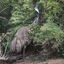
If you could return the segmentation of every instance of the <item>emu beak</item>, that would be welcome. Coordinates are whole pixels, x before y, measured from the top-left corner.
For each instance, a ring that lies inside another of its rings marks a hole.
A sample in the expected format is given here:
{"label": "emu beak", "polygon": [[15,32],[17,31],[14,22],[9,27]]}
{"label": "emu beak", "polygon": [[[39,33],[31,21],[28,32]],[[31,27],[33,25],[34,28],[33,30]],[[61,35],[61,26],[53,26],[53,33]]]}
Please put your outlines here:
{"label": "emu beak", "polygon": [[35,6],[35,10],[38,14],[39,12],[38,8],[36,8]]}

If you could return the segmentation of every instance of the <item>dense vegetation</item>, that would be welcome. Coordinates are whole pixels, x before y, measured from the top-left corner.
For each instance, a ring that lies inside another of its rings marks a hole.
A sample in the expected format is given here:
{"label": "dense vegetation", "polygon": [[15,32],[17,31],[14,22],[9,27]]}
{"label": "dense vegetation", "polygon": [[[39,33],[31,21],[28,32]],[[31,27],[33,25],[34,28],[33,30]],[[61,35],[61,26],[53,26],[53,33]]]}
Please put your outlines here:
{"label": "dense vegetation", "polygon": [[[1,37],[4,32],[4,34],[8,33],[9,35],[5,37],[2,44],[6,50],[6,46],[7,46],[8,49],[10,47],[6,45],[8,45],[11,43],[13,37],[18,29],[24,26],[28,26],[32,24],[33,21],[36,16],[37,13],[35,12],[34,7],[34,6],[36,3],[37,1],[39,4],[39,9],[41,13],[42,18],[40,19],[38,24],[32,27],[31,31],[29,33],[33,38],[33,43],[36,44],[40,44],[45,45],[43,44],[49,43],[49,47],[47,49],[45,46],[44,50],[45,48],[49,53],[51,50],[52,49],[57,49],[57,51],[60,55],[61,56],[63,57],[64,55],[64,1],[62,0],[6,0],[4,3],[4,0],[0,0],[0,35]],[[53,45],[50,44],[51,40],[53,41]],[[50,46],[50,51],[48,51],[49,49]],[[7,50],[8,52],[9,50],[9,49]]]}

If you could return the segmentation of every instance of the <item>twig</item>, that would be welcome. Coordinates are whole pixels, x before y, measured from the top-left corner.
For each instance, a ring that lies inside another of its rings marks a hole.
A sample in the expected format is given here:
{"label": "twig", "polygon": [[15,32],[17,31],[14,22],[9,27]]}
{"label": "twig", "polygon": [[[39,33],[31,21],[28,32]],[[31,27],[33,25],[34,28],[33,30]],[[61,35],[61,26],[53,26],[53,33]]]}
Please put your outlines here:
{"label": "twig", "polygon": [[1,41],[0,44],[3,40],[7,35],[6,33],[3,38],[1,35]]}
{"label": "twig", "polygon": [[8,19],[4,17],[1,17],[0,15],[0,19],[4,19],[4,20],[8,21]]}
{"label": "twig", "polygon": [[9,7],[5,8],[1,11],[0,12],[1,13]]}

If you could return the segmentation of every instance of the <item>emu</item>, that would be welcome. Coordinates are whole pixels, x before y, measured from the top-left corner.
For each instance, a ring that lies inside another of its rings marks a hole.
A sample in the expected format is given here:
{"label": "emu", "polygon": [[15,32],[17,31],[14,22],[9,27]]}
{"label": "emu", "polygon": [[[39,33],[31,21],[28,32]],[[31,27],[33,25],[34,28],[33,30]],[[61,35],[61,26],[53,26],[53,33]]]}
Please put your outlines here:
{"label": "emu", "polygon": [[36,17],[31,25],[32,26],[23,27],[19,29],[15,35],[13,40],[12,41],[10,46],[10,50],[13,52],[17,52],[18,53],[22,51],[22,47],[23,49],[23,60],[25,56],[25,50],[27,46],[31,43],[32,39],[32,38],[28,33],[33,25],[34,25],[38,24],[39,18],[39,13],[38,4],[36,4],[35,8],[34,8],[37,13],[37,17]]}

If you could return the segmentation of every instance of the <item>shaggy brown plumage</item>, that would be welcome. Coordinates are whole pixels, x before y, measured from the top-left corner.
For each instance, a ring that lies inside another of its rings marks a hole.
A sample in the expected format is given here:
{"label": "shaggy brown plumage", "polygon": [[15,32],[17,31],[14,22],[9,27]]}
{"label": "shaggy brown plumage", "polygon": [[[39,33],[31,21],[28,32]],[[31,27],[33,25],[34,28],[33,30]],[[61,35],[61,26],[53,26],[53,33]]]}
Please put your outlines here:
{"label": "shaggy brown plumage", "polygon": [[29,45],[31,42],[31,38],[28,33],[30,29],[30,27],[23,27],[19,29],[15,35],[15,36],[11,43],[10,48],[12,52],[17,52],[17,53],[22,51],[22,48],[25,46]]}

